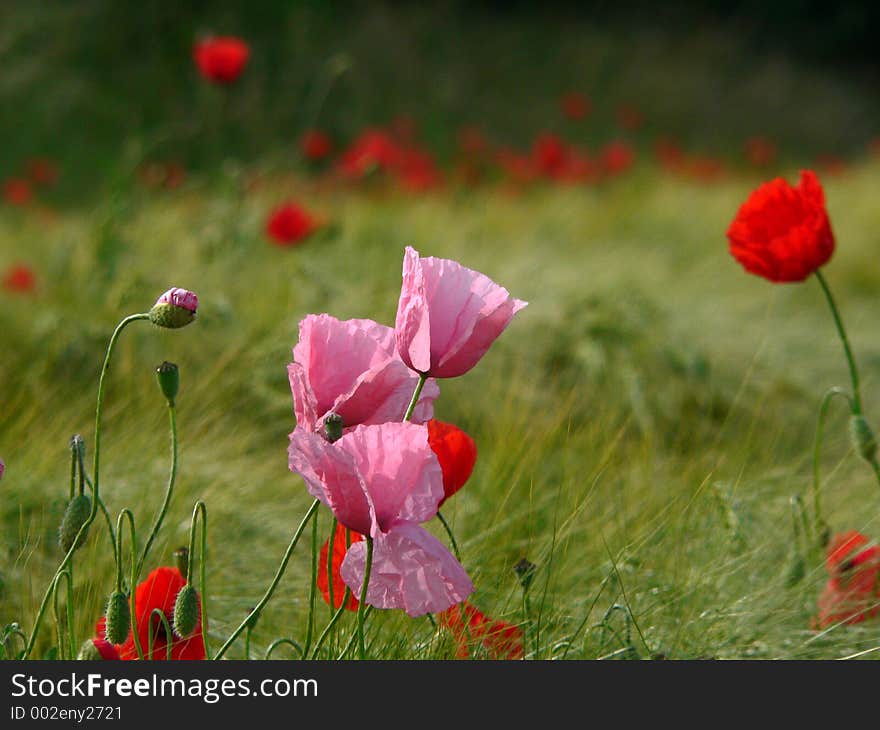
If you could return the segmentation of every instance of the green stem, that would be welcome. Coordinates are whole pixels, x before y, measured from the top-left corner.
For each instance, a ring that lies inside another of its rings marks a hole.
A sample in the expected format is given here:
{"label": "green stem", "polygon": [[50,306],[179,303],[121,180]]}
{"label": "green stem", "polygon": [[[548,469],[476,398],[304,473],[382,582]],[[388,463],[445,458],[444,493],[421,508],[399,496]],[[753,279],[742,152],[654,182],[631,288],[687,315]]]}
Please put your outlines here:
{"label": "green stem", "polygon": [[267,649],[264,658],[265,660],[269,660],[272,654],[276,648],[282,645],[289,645],[298,651],[300,655],[300,658],[305,658],[305,649],[299,645],[296,641],[290,638],[279,638],[272,642]]}
{"label": "green stem", "polygon": [[334,514],[331,524],[330,536],[328,542],[328,550],[326,564],[326,573],[328,584],[328,596],[330,613],[332,617],[335,610],[334,587],[332,565],[335,540],[335,534],[338,522]]}
{"label": "green stem", "polygon": [[135,524],[133,513],[125,507],[118,516],[116,531],[117,541],[116,552],[120,557],[117,563],[117,571],[116,586],[117,590],[121,590],[122,578],[121,561],[124,518],[128,520],[130,535],[130,557],[131,569],[129,593],[130,623],[132,636],[139,659],[144,660],[144,654],[137,624],[136,602],[137,570],[137,544]]}
{"label": "green stem", "polygon": [[151,661],[153,658],[153,645],[154,641],[153,637],[152,624],[153,616],[157,617],[164,628],[166,637],[166,660],[170,662],[173,658],[172,656],[173,634],[172,629],[162,609],[158,608],[153,608],[149,617],[148,656]]}
{"label": "green stem", "polygon": [[825,277],[820,270],[816,270],[815,275],[821,286],[830,308],[842,344],[849,368],[853,391],[852,404],[852,414],[861,416],[862,410],[859,381],[856,364],[842,320],[839,311]]}
{"label": "green stem", "polygon": [[415,408],[428,375],[420,373],[418,382],[415,388],[410,402],[403,418],[404,422],[409,421]]}
{"label": "green stem", "polygon": [[[93,469],[93,485],[94,495],[91,512],[80,528],[70,548],[55,572],[56,576],[68,566],[74,553],[96,516],[100,497],[99,486],[99,472],[101,420],[106,383],[106,377],[113,351],[120,334],[127,325],[135,321],[149,319],[149,313],[139,313],[124,318],[117,326],[110,339],[100,375],[96,407],[95,428],[95,443]],[[22,659],[27,659],[33,650],[40,627],[52,593],[55,576],[52,578],[42,600]]]}
{"label": "green stem", "polygon": [[139,575],[151,547],[160,529],[168,510],[176,480],[178,464],[178,441],[176,421],[176,409],[173,403],[168,402],[169,417],[171,438],[171,468],[163,501],[145,545],[138,564],[138,573]]}
{"label": "green stem", "polygon": [[342,604],[335,611],[330,621],[319,637],[312,654],[312,659],[317,658],[319,652],[324,642],[330,634],[335,625],[345,611],[350,594],[350,589],[346,587]]}
{"label": "green stem", "polygon": [[[343,660],[350,650],[354,642],[358,637],[357,633],[352,633],[350,637],[348,642],[340,654],[337,658],[337,660]],[[367,606],[365,613],[365,619],[369,617],[373,610],[373,606]]]}
{"label": "green stem", "polygon": [[206,572],[207,515],[206,504],[201,500],[195,503],[191,519],[190,538],[187,567],[187,583],[192,584],[191,577],[193,573],[193,557],[195,550],[195,541],[196,529],[199,524],[199,516],[201,516],[199,567],[200,618],[202,635],[206,658],[211,659],[208,642],[207,627],[207,609]]}
{"label": "green stem", "polygon": [[274,578],[259,603],[229,637],[218,651],[214,658],[220,659],[243,630],[254,615],[258,614],[271,598],[286,569],[288,563],[297,544],[309,521],[316,514],[320,501],[315,499],[298,527],[284,555]]}
{"label": "green stem", "polygon": [[114,562],[117,564],[120,558],[117,553],[117,543],[111,517],[105,504],[101,498],[94,495],[94,488],[91,481],[86,474],[85,479],[86,483],[92,491],[92,498],[96,500],[103,515],[110,539],[114,557]]}
{"label": "green stem", "polygon": [[[303,647],[298,647],[302,658],[306,656],[311,646],[314,630],[314,619],[316,599],[317,581],[319,556],[318,543],[318,517],[312,520],[311,549],[311,576],[309,596],[309,610],[306,639]],[[328,552],[333,548],[328,547]],[[267,649],[267,659],[269,653]]]}
{"label": "green stem", "polygon": [[448,536],[456,558],[461,564],[461,558],[458,546],[453,534],[451,528],[440,511],[438,511],[436,516],[444,528]]}
{"label": "green stem", "polygon": [[[366,544],[366,562],[363,582],[359,601],[357,617],[357,631],[359,650],[359,658],[363,661],[366,657],[366,651],[364,635],[365,609],[373,557],[373,538],[369,535],[365,536]],[[418,394],[419,387],[416,392]]]}
{"label": "green stem", "polygon": [[825,418],[832,399],[836,396],[845,397],[850,404],[850,409],[854,408],[853,402],[844,389],[837,387],[832,387],[823,396],[820,406],[813,451],[813,474],[812,493],[814,526],[813,524],[815,541],[821,542],[827,526],[822,517],[821,496],[820,460]]}

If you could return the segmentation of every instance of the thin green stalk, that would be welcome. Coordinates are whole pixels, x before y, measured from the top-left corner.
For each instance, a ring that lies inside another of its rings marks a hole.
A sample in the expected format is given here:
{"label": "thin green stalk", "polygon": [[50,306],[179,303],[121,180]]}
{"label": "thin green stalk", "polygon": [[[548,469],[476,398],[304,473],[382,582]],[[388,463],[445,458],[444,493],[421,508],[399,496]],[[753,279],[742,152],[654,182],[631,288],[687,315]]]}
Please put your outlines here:
{"label": "thin green stalk", "polygon": [[306,656],[304,647],[300,646],[296,641],[290,638],[279,638],[272,642],[267,649],[265,653],[264,659],[268,661],[276,648],[282,645],[289,645],[298,651],[301,659]]}
{"label": "thin green stalk", "polygon": [[[319,556],[318,541],[318,519],[316,515],[312,522],[311,547],[311,576],[309,596],[309,612],[307,624],[307,632],[304,646],[299,648],[300,654],[303,659],[306,656],[311,646],[314,630],[314,619],[316,599],[317,581]],[[328,547],[328,552],[332,552],[332,547]]]}
{"label": "thin green stalk", "polygon": [[[343,660],[350,650],[353,644],[358,637],[357,632],[351,634],[348,642],[340,654],[337,658],[337,660]],[[367,606],[365,613],[365,619],[370,616],[373,610],[373,606]]]}
{"label": "thin green stalk", "polygon": [[440,511],[438,511],[436,516],[445,530],[452,546],[456,559],[461,563],[461,558],[458,546],[451,528]]}
{"label": "thin green stalk", "polygon": [[[136,531],[133,513],[125,507],[118,516],[116,532],[117,538],[117,547],[116,551],[120,558],[117,563],[116,590],[122,591],[122,571],[121,564],[123,529],[123,520],[128,519],[130,535],[130,559],[131,569],[129,595],[131,632],[139,659],[144,660],[144,654],[137,624],[136,602],[137,568],[137,546]],[[153,655],[151,649],[149,657]],[[151,624],[149,628],[151,634]]]}
{"label": "thin green stalk", "polygon": [[159,608],[153,608],[150,614],[149,619],[148,654],[150,661],[153,657],[153,645],[154,641],[152,627],[153,616],[157,617],[165,629],[166,637],[166,660],[169,661],[173,660],[172,654],[173,636],[172,629],[163,611]]}
{"label": "thin green stalk", "polygon": [[200,611],[201,631],[206,655],[206,659],[211,659],[208,642],[207,625],[206,557],[207,531],[207,512],[205,503],[201,500],[195,503],[191,519],[190,538],[187,568],[187,582],[192,584],[193,567],[192,563],[195,549],[195,537],[200,515],[201,519],[199,565],[199,575]]}
{"label": "thin green stalk", "polygon": [[823,396],[820,406],[813,450],[813,476],[812,491],[814,530],[815,541],[821,541],[827,527],[822,516],[821,501],[821,489],[820,466],[821,449],[824,429],[824,423],[831,400],[836,396],[845,397],[850,404],[850,409],[854,408],[853,402],[847,392],[839,387],[831,387]]}
{"label": "thin green stalk", "polygon": [[117,553],[117,546],[116,535],[113,526],[112,519],[106,506],[102,499],[94,495],[94,488],[92,483],[86,474],[85,481],[92,492],[92,498],[96,500],[101,511],[104,517],[113,551],[114,561],[117,564],[120,558]]}
{"label": "thin green stalk", "polygon": [[[73,658],[73,652],[76,645],[75,640],[73,623],[74,619],[73,612],[73,588],[72,565],[57,576],[54,586],[53,595],[53,611],[55,619],[58,642],[59,659]],[[58,604],[59,584],[64,578],[66,589],[66,621],[68,633],[65,647],[65,638]]]}
{"label": "thin green stalk", "polygon": [[829,286],[823,274],[817,268],[815,275],[821,286],[831,311],[844,351],[849,368],[853,391],[852,402],[852,411],[854,415],[862,415],[862,409],[859,378],[856,364],[839,311]]}
{"label": "thin green stalk", "polygon": [[328,542],[328,550],[326,564],[326,573],[328,584],[328,594],[329,606],[331,617],[335,610],[334,587],[332,567],[333,555],[333,548],[335,541],[335,534],[337,527],[338,521],[334,514],[331,523],[330,536]]}
{"label": "thin green stalk", "polygon": [[357,630],[359,650],[359,658],[363,661],[366,657],[366,650],[364,636],[365,609],[373,557],[373,538],[369,535],[365,536],[366,544],[366,562],[363,582],[359,602],[357,617]]}
{"label": "thin green stalk", "polygon": [[271,583],[258,604],[228,638],[218,651],[214,658],[220,659],[243,630],[254,615],[258,614],[271,598],[286,569],[288,563],[299,540],[309,521],[316,514],[320,501],[315,499],[298,527],[286,551]]}
{"label": "thin green stalk", "polygon": [[415,408],[428,375],[420,373],[418,382],[415,388],[410,402],[403,418],[404,422],[409,421]]}
{"label": "thin green stalk", "polygon": [[168,406],[171,440],[171,464],[169,476],[162,504],[143,549],[138,565],[137,573],[139,574],[145,562],[151,547],[160,529],[168,510],[176,480],[178,465],[178,439],[176,421],[176,408],[172,402],[168,402]]}
{"label": "thin green stalk", "polygon": [[346,605],[349,599],[350,593],[350,589],[346,587],[342,603],[335,611],[331,619],[319,637],[312,654],[312,659],[317,658],[319,652],[325,640],[327,639],[335,625],[346,610]]}
{"label": "thin green stalk", "polygon": [[[112,354],[120,334],[127,325],[135,321],[149,319],[149,313],[139,313],[124,318],[117,326],[113,333],[109,342],[99,379],[95,421],[95,442],[93,468],[93,485],[94,495],[91,512],[79,530],[70,548],[55,572],[56,576],[68,566],[74,553],[96,516],[100,497],[99,481],[101,420],[106,386],[106,378]],[[27,659],[33,650],[42,620],[45,614],[53,588],[54,576],[46,591],[39,607],[23,658]]]}

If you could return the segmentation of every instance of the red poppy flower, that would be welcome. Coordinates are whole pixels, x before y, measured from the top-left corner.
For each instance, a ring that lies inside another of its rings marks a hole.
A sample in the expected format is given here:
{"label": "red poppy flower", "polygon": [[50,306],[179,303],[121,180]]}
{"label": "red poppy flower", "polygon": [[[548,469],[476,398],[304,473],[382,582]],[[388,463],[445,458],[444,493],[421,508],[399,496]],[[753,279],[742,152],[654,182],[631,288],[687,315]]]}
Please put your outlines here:
{"label": "red poppy flower", "polygon": [[299,141],[299,148],[304,158],[310,161],[319,161],[325,159],[331,154],[333,147],[332,141],[329,135],[318,129],[310,129],[303,134]]}
{"label": "red poppy flower", "polygon": [[538,172],[530,156],[521,154],[506,148],[501,148],[496,155],[496,161],[503,171],[509,181],[515,184],[523,184],[531,182],[537,177]]}
{"label": "red poppy flower", "polygon": [[458,130],[457,137],[457,142],[459,150],[466,156],[471,157],[479,157],[489,150],[489,142],[482,130],[478,127],[474,126],[464,126]]}
{"label": "red poppy flower", "polygon": [[[347,553],[346,538],[346,528],[337,523],[334,533],[332,562],[333,608],[338,609],[342,604],[346,586],[340,575],[340,567]],[[329,539],[324,543],[319,556],[318,571],[316,584],[326,602],[330,604],[329,585],[327,573],[327,564],[329,545]],[[352,592],[346,605],[346,610],[355,611],[358,607],[358,600]],[[364,539],[360,533],[350,531],[350,541],[352,545]]]}
{"label": "red poppy flower", "polygon": [[400,157],[400,149],[388,133],[380,129],[367,129],[353,141],[349,147],[344,151],[340,159],[340,170],[345,177],[352,178],[362,178],[375,171],[386,170],[396,164]]}
{"label": "red poppy flower", "polygon": [[818,601],[818,614],[813,623],[818,629],[839,623],[855,624],[880,615],[880,546],[870,544],[868,538],[854,530],[835,536],[828,548],[826,566],[830,577]]}
{"label": "red poppy flower", "polygon": [[[151,618],[152,611],[159,608],[171,625],[175,602],[177,595],[186,582],[177,567],[159,567],[151,572],[146,579],[137,586],[135,596],[135,618],[138,634],[145,657],[148,651],[150,630],[152,623],[153,651],[149,658],[156,660],[166,659],[169,638],[171,639],[171,660],[204,660],[206,656],[199,617],[193,635],[186,639],[181,639],[175,635],[169,637],[163,624],[156,618]],[[121,660],[136,660],[138,656],[132,632],[129,629],[129,635],[125,642],[115,647]],[[97,623],[96,629],[99,639],[106,639],[105,632],[106,617],[102,617]]]}
{"label": "red poppy flower", "polygon": [[456,657],[460,659],[470,659],[472,648],[481,650],[489,660],[515,660],[522,659],[524,654],[524,640],[522,628],[503,621],[491,619],[467,601],[450,608],[439,615],[440,625],[450,629],[456,646]]}
{"label": "red poppy flower", "polygon": [[36,278],[34,273],[26,264],[15,264],[8,268],[4,275],[2,280],[3,288],[10,292],[25,293],[29,293],[34,291],[36,287]]}
{"label": "red poppy flower", "polygon": [[802,281],[828,261],[834,250],[835,243],[825,205],[823,190],[815,173],[809,170],[801,172],[799,185],[793,187],[779,177],[757,188],[740,208],[727,232],[730,252],[746,270],[774,282],[791,282]]}
{"label": "red poppy flower", "polygon": [[272,210],[267,220],[265,229],[268,237],[279,246],[288,246],[300,243],[310,236],[318,227],[317,223],[313,217],[300,206],[295,203],[285,203]]}
{"label": "red poppy flower", "polygon": [[605,172],[610,175],[616,175],[626,171],[633,165],[635,158],[635,154],[632,148],[628,143],[621,141],[612,141],[605,146],[601,152],[600,158],[602,166]]}
{"label": "red poppy flower", "polygon": [[420,192],[438,187],[442,181],[442,175],[433,157],[428,152],[416,147],[409,147],[402,150],[394,167],[396,178],[404,188],[414,192]]}
{"label": "red poppy flower", "polygon": [[34,184],[42,186],[51,186],[57,181],[59,174],[59,167],[51,160],[44,157],[39,157],[26,160],[25,167],[28,176]]}
{"label": "red poppy flower", "polygon": [[573,121],[577,121],[586,117],[591,112],[591,102],[586,96],[578,92],[570,92],[561,97],[560,104],[563,113],[566,118]]}
{"label": "red poppy flower", "polygon": [[532,158],[537,169],[545,176],[554,177],[564,169],[567,158],[567,149],[565,143],[559,136],[548,133],[542,133],[535,138],[532,148]]}
{"label": "red poppy flower", "polygon": [[477,456],[475,441],[465,432],[455,425],[432,419],[427,422],[429,445],[439,460],[443,476],[444,496],[438,506],[440,506],[466,483],[473,470]]}
{"label": "red poppy flower", "polygon": [[777,154],[776,146],[772,141],[765,137],[761,136],[754,136],[745,141],[744,148],[744,153],[747,160],[753,167],[765,167],[771,164],[775,161]]}
{"label": "red poppy flower", "polygon": [[21,206],[26,205],[33,197],[33,190],[29,181],[21,178],[10,178],[3,182],[3,197],[6,202],[12,205]]}
{"label": "red poppy flower", "polygon": [[250,49],[247,43],[236,37],[214,37],[195,43],[193,50],[193,57],[198,68],[203,77],[212,82],[220,84],[230,84],[237,80],[247,63],[250,53]]}

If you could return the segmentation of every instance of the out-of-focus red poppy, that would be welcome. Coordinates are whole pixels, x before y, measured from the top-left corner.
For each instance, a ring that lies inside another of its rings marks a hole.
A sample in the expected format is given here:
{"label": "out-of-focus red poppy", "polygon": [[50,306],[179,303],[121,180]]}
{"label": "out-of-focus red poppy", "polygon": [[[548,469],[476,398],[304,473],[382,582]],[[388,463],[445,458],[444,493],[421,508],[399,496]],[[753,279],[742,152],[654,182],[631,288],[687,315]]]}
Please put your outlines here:
{"label": "out-of-focus red poppy", "polygon": [[560,106],[563,114],[568,120],[577,121],[584,119],[590,113],[592,106],[591,101],[583,94],[579,92],[569,92],[562,96],[560,102]]}
{"label": "out-of-focus red poppy", "polygon": [[400,148],[386,131],[376,128],[366,130],[357,137],[342,154],[339,161],[340,170],[343,176],[352,179],[360,179],[374,172],[388,169],[394,166],[400,159]]}
{"label": "out-of-focus red poppy", "polygon": [[555,177],[564,169],[567,158],[567,148],[565,142],[557,135],[549,133],[542,133],[535,138],[532,148],[532,159],[537,170],[546,177]]}
{"label": "out-of-focus red poppy", "polygon": [[524,639],[522,629],[514,624],[489,618],[470,603],[466,602],[456,605],[439,614],[440,624],[450,630],[455,643],[456,659],[469,659],[473,650],[484,654],[486,658],[493,660],[518,660],[524,657]]}
{"label": "out-of-focus red poppy", "polygon": [[245,67],[250,55],[250,46],[240,38],[229,36],[224,37],[213,37],[197,42],[193,49],[193,56],[198,69],[202,76],[213,83],[222,84],[231,84],[238,79]]}
{"label": "out-of-focus red poppy", "polygon": [[174,161],[152,161],[143,163],[138,170],[139,179],[145,186],[151,188],[174,189],[180,187],[186,180],[187,174],[186,169],[181,163]]}
{"label": "out-of-focus red poppy", "polygon": [[442,183],[443,176],[432,155],[423,149],[412,146],[400,151],[399,156],[394,168],[397,179],[405,189],[415,192],[420,192],[436,188]]}
{"label": "out-of-focus red poppy", "polygon": [[661,137],[655,140],[653,148],[655,157],[658,163],[665,169],[672,171],[678,171],[684,161],[685,155],[683,150],[678,142],[671,138],[667,137]]}
{"label": "out-of-focus red poppy", "polygon": [[25,163],[25,169],[29,178],[35,185],[47,187],[54,185],[58,178],[60,173],[58,165],[47,157],[36,157],[27,160]]}
{"label": "out-of-focus red poppy", "polygon": [[457,135],[457,142],[459,151],[467,157],[480,157],[488,152],[490,146],[488,140],[482,130],[478,127],[470,125],[459,129]]}
{"label": "out-of-focus red poppy", "polygon": [[432,450],[436,455],[440,464],[443,477],[444,497],[437,506],[440,506],[466,483],[472,473],[477,456],[476,444],[467,433],[455,425],[432,419],[427,423],[429,444]]}
{"label": "out-of-focus red poppy", "polygon": [[[171,660],[204,660],[206,655],[202,633],[200,616],[193,633],[188,639],[181,639],[175,635],[169,637],[164,625],[157,617],[152,617],[152,610],[159,609],[171,625],[173,621],[174,606],[178,594],[186,582],[179,570],[175,567],[159,567],[150,573],[146,579],[138,585],[135,594],[135,622],[139,638],[145,657],[155,660],[166,660],[169,640],[171,644]],[[133,634],[130,629],[126,642],[115,646],[121,660],[136,660],[138,656]],[[97,621],[96,629],[99,639],[105,639],[106,616]],[[153,652],[149,654],[149,641],[151,630],[153,638]]]}
{"label": "out-of-focus red poppy", "polygon": [[33,196],[33,190],[29,181],[22,178],[8,178],[3,184],[3,198],[7,203],[17,206],[24,206],[32,200]]}
{"label": "out-of-focus red poppy", "polygon": [[825,154],[817,157],[816,162],[816,166],[823,174],[835,176],[841,175],[847,172],[850,167],[849,163],[843,158],[839,156],[831,154]]}
{"label": "out-of-focus red poppy", "polygon": [[309,237],[318,227],[317,220],[302,207],[295,202],[288,202],[278,206],[271,211],[267,219],[265,231],[271,241],[280,246],[289,246],[299,244]]}
{"label": "out-of-focus red poppy", "polygon": [[16,263],[9,267],[3,275],[2,284],[4,289],[11,292],[25,294],[33,292],[36,288],[36,276],[30,267],[22,263]]}
{"label": "out-of-focus red poppy", "polygon": [[644,120],[644,115],[638,108],[631,104],[621,104],[616,111],[616,116],[617,122],[620,128],[626,131],[635,131],[642,127]]}
{"label": "out-of-focus red poppy", "polygon": [[[346,586],[340,575],[340,567],[347,553],[346,538],[346,528],[337,522],[334,533],[331,575],[333,588],[333,608],[338,609],[342,604]],[[329,538],[324,544],[320,551],[316,584],[326,602],[330,604],[329,583],[327,573],[327,567],[329,544]],[[346,610],[355,611],[358,607],[358,599],[352,592],[346,604]],[[350,531],[350,543],[353,544],[364,539],[360,533]]]}
{"label": "out-of-focus red poppy", "polygon": [[799,184],[793,187],[780,177],[763,184],[752,193],[739,209],[727,232],[731,254],[748,271],[774,282],[795,282],[803,280],[827,262],[833,253],[835,242],[825,205],[824,193],[817,176],[812,170],[801,171]]}
{"label": "out-of-focus red poppy", "polygon": [[814,627],[821,629],[838,623],[855,624],[880,616],[880,546],[872,545],[867,537],[855,531],[849,531],[836,536],[831,542],[827,551],[826,566],[830,577],[818,601],[818,614],[814,620]]}
{"label": "out-of-focus red poppy", "polygon": [[502,148],[497,151],[495,158],[498,165],[500,167],[508,181],[517,185],[523,185],[534,181],[538,176],[538,171],[530,155],[525,155],[508,148]]}
{"label": "out-of-focus red poppy", "polygon": [[602,148],[600,155],[600,160],[602,168],[606,174],[612,176],[620,174],[631,168],[635,160],[635,153],[632,147],[626,142],[620,140],[616,140],[609,143]]}
{"label": "out-of-focus red poppy", "polygon": [[333,149],[333,144],[330,136],[326,133],[318,129],[310,129],[303,133],[299,141],[299,148],[303,157],[307,160],[314,162],[324,160],[329,157]]}
{"label": "out-of-focus red poppy", "polygon": [[724,163],[715,158],[703,155],[696,155],[686,159],[679,169],[682,172],[692,179],[701,182],[713,182],[722,178],[725,172]]}
{"label": "out-of-focus red poppy", "polygon": [[766,167],[774,162],[777,156],[777,149],[775,144],[769,139],[763,136],[754,136],[746,140],[744,147],[744,151],[745,157],[749,164],[758,168]]}

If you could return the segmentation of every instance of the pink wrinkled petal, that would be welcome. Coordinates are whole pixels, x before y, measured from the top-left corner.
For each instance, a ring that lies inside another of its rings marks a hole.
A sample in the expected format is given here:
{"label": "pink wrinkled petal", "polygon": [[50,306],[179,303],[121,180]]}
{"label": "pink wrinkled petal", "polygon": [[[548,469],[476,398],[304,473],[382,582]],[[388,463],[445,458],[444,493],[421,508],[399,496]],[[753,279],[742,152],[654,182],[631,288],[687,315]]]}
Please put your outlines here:
{"label": "pink wrinkled petal", "polygon": [[428,427],[407,422],[401,423],[392,422],[373,426],[359,426],[346,434],[334,445],[351,455],[373,506],[376,522],[373,532],[357,531],[376,536],[378,531],[386,532],[396,523],[402,521],[423,522],[433,517],[443,496],[442,472],[438,459],[428,443]]}
{"label": "pink wrinkled petal", "polygon": [[329,443],[319,435],[298,427],[290,434],[289,459],[289,468],[302,476],[310,493],[329,507],[341,524],[364,535],[372,532],[374,510],[363,484],[352,456],[345,450]]}
{"label": "pink wrinkled petal", "polygon": [[[474,586],[463,567],[440,541],[424,529],[412,523],[400,523],[385,535],[381,535],[374,540],[373,559],[367,592],[366,603],[382,609],[402,609],[413,618],[428,613],[439,613],[464,600],[473,592]],[[340,575],[358,598],[363,584],[366,560],[366,542],[358,542],[350,547],[340,569]]]}

